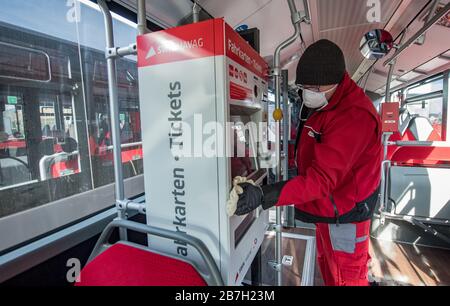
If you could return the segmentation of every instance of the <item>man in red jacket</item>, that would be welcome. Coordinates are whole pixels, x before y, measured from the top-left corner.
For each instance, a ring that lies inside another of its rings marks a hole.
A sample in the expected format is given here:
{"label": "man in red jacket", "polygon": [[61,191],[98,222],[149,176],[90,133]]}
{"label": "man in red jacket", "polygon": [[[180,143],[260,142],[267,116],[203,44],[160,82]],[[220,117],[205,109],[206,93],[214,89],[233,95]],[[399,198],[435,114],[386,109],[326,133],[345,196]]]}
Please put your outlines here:
{"label": "man in red jacket", "polygon": [[298,176],[287,182],[260,187],[247,183],[240,184],[236,215],[245,215],[262,204],[264,210],[274,206],[295,205],[297,220],[316,224],[316,236],[318,260],[325,284],[332,286],[360,286],[368,285],[369,237],[370,222],[378,199],[382,158],[381,127],[380,118],[371,101],[359,87],[354,83],[346,72],[344,54],[338,46],[327,40],[320,40],[308,48],[300,60],[297,71],[297,84],[302,88],[303,102],[308,114],[307,119],[299,130],[300,135],[297,150]]}

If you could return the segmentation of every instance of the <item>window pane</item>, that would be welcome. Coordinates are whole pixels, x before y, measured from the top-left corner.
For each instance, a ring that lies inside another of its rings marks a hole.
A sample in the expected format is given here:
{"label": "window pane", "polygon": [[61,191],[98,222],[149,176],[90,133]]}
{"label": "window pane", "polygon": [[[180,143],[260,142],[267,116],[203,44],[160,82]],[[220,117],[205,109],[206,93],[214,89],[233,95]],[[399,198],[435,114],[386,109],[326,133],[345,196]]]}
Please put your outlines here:
{"label": "window pane", "polygon": [[433,99],[421,101],[407,104],[407,109],[410,115],[413,119],[413,123],[417,126],[412,128],[417,130],[417,133],[421,134],[418,140],[423,141],[443,141],[442,135],[443,127],[443,98],[436,98],[438,99]]}
{"label": "window pane", "polygon": [[409,99],[413,97],[438,91],[443,90],[443,80],[442,76],[436,79],[428,81],[426,83],[419,85],[415,85],[411,87],[406,90],[406,98]]}
{"label": "window pane", "polygon": [[[86,92],[86,104],[89,127],[89,141],[92,163],[92,168],[95,187],[99,187],[113,182],[114,178],[113,153],[112,148],[110,112],[109,103],[107,67],[104,52],[106,44],[103,21],[103,17],[97,6],[82,2],[80,8],[81,19],[79,25],[80,40],[84,77],[84,85]],[[120,121],[122,149],[122,159],[125,178],[135,176],[143,173],[140,114],[137,65],[135,56],[117,60],[117,74],[120,111]],[[115,41],[118,46],[127,46],[134,41],[136,36],[136,26],[113,14],[114,22]]]}
{"label": "window pane", "polygon": [[[1,11],[0,16],[0,200],[0,218],[12,214],[90,190],[92,185],[87,132],[81,74],[81,69],[78,48],[76,19],[70,18],[73,7],[66,1],[57,0],[35,1],[18,0],[14,1],[0,0]],[[51,12],[51,23],[47,15]]]}

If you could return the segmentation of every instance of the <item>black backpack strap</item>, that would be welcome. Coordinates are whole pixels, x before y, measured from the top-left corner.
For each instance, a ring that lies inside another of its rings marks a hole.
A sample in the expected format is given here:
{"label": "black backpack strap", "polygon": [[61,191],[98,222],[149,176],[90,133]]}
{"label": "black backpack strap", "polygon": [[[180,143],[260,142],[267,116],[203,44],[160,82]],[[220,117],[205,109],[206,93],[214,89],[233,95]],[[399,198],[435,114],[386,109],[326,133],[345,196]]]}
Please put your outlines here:
{"label": "black backpack strap", "polygon": [[[296,136],[294,156],[295,160],[297,160],[297,157],[298,149],[301,139],[301,135],[305,125],[307,121],[315,111],[314,110],[305,108],[305,109],[302,109],[300,116],[301,117],[297,128],[297,134]],[[304,111],[306,110],[307,114],[306,119],[302,119],[303,117],[303,111]]]}
{"label": "black backpack strap", "polygon": [[296,161],[297,159],[298,147],[300,142],[301,136],[305,123],[305,121],[301,120],[300,121],[297,128],[297,132],[295,144],[295,150],[294,157]]}

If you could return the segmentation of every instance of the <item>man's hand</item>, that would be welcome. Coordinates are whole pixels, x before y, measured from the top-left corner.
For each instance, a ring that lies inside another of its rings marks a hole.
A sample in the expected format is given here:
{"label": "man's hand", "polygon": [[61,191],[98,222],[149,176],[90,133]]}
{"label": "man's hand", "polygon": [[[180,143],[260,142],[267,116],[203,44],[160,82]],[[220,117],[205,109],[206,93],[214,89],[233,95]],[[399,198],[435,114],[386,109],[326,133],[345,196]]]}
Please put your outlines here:
{"label": "man's hand", "polygon": [[276,205],[277,201],[282,189],[287,182],[282,182],[272,185],[266,185],[261,188],[255,184],[252,180],[247,180],[246,178],[236,177],[233,182],[234,186],[230,194],[230,198],[227,204],[227,212],[230,217],[234,215],[242,216],[251,212],[261,206],[266,210]]}
{"label": "man's hand", "polygon": [[250,183],[242,183],[238,185],[243,189],[243,193],[239,195],[239,199],[237,204],[237,208],[235,214],[238,216],[242,216],[247,214],[253,211],[263,204],[264,199],[264,195],[260,187]]}
{"label": "man's hand", "polygon": [[[250,200],[254,201],[258,198],[257,193],[258,195],[257,188],[260,194],[260,200],[262,197],[262,192],[260,187],[255,184],[252,180],[248,180],[244,177],[236,177],[233,181],[233,188],[230,194],[230,197],[227,203],[227,212],[230,217],[234,215],[243,215],[247,214],[257,208],[261,203],[258,204],[254,203],[253,204],[248,202]],[[247,195],[248,192],[254,195]],[[255,207],[251,210],[250,207]]]}

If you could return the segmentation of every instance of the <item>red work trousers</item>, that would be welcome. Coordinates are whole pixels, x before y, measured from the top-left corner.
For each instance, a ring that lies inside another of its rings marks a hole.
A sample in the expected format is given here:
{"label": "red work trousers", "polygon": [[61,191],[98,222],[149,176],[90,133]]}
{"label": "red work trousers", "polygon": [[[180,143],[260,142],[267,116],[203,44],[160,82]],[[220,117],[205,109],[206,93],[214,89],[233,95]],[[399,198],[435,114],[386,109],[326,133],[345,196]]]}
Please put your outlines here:
{"label": "red work trousers", "polygon": [[371,258],[369,254],[369,249],[370,235],[369,235],[371,220],[355,224],[342,224],[338,225],[330,224],[316,224],[316,235],[318,263],[326,286],[368,286],[368,264]]}

